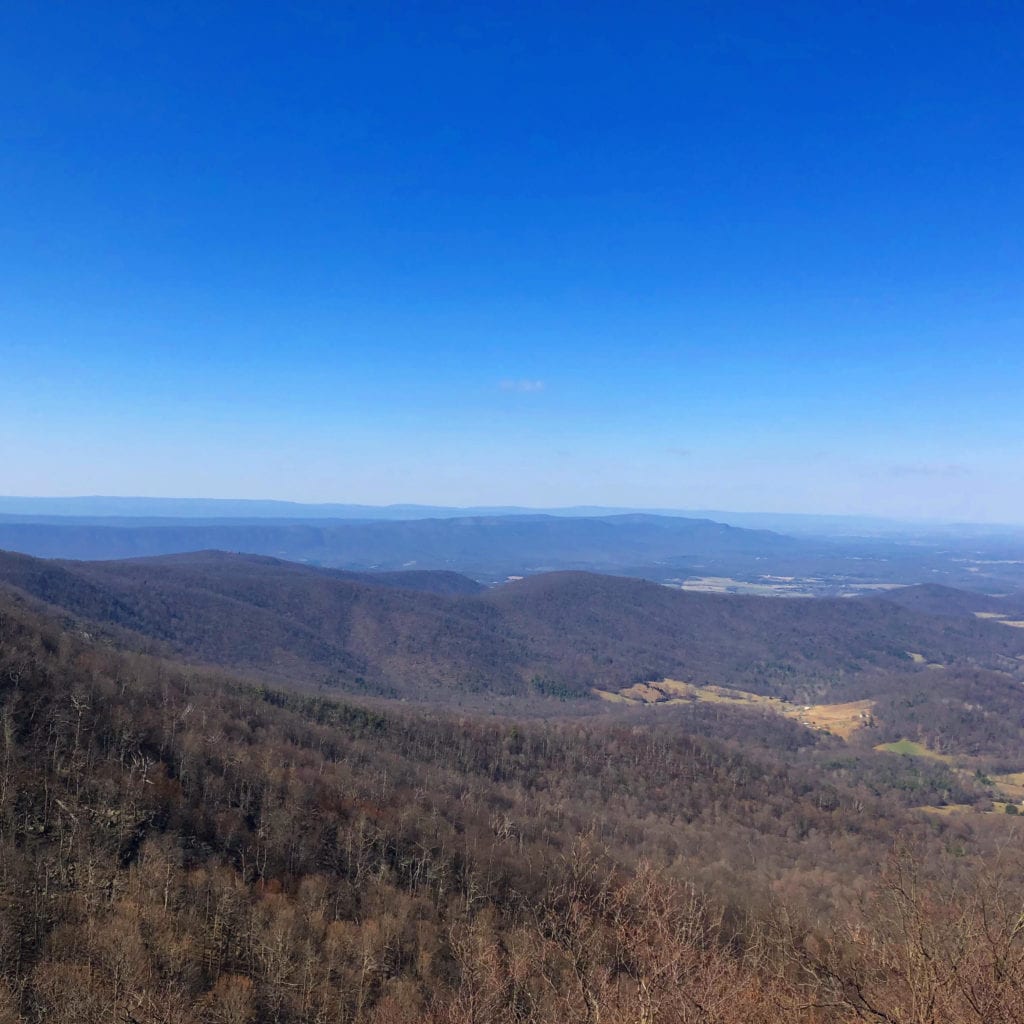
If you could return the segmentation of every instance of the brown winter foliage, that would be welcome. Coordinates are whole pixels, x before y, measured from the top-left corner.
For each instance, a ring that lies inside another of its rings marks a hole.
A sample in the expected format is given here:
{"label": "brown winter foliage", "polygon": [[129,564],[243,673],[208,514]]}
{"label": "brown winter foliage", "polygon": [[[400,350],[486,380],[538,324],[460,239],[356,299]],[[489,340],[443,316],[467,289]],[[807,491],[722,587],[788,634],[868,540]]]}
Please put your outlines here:
{"label": "brown winter foliage", "polygon": [[545,1022],[880,1022],[926,1024],[1024,1021],[1024,949],[1019,842],[1011,826],[988,835],[911,815],[853,762],[835,764],[836,752],[795,741],[786,722],[757,750],[730,735],[734,720],[719,720],[714,739],[685,729],[710,723],[683,715],[656,722],[524,722],[367,708],[255,687],[245,682],[99,646],[5,598],[0,608],[0,1022],[272,1022],[480,1023]]}

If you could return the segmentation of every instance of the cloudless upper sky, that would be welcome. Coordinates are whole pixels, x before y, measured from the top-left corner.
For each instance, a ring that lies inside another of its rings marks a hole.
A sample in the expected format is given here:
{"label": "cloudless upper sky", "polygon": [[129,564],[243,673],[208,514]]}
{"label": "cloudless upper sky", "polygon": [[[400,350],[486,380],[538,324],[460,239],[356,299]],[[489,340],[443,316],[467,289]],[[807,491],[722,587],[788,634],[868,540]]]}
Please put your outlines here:
{"label": "cloudless upper sky", "polygon": [[753,3],[146,3],[4,4],[0,24],[0,493],[264,497],[336,502],[704,507],[1024,521],[1024,6],[1017,2]]}

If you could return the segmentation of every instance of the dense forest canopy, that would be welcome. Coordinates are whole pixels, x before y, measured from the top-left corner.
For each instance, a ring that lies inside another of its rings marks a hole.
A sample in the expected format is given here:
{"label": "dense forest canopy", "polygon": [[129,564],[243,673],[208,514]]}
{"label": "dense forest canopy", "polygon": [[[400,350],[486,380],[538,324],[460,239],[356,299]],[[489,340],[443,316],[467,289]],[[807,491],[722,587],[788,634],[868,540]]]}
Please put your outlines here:
{"label": "dense forest canopy", "polygon": [[907,768],[904,759],[861,751],[781,719],[702,707],[668,709],[660,716],[543,720],[373,706],[278,689],[110,646],[41,615],[17,595],[4,598],[0,622],[3,754],[0,794],[2,1019],[6,1021],[459,1021],[1016,1021],[1021,1019],[1020,857],[1015,823],[1009,816],[927,817],[912,809],[918,800],[985,798],[939,764]]}

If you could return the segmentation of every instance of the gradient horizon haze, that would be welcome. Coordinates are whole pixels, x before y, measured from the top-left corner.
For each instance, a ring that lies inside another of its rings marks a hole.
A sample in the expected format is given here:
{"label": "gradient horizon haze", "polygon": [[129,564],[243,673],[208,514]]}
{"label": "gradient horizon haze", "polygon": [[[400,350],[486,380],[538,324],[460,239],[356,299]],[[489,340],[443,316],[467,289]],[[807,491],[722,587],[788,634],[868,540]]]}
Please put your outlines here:
{"label": "gradient horizon haze", "polygon": [[0,494],[242,497],[375,504],[671,507],[1024,522],[1024,7],[1005,3],[716,3],[612,4],[6,5],[0,33]]}

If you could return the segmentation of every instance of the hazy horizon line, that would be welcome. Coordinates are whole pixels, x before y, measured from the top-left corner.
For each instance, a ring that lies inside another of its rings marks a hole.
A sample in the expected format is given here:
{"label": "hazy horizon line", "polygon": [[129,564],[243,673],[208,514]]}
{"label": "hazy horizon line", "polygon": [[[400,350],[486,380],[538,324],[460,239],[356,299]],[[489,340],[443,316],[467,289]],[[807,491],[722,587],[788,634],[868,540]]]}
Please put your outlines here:
{"label": "hazy horizon line", "polygon": [[[956,527],[973,526],[1022,528],[1024,523],[1004,520],[963,520],[933,517],[895,516],[872,512],[836,512],[692,507],[638,506],[586,503],[547,506],[509,503],[464,504],[440,504],[429,502],[312,501],[289,498],[226,497],[113,494],[22,495],[0,495],[0,515],[30,515],[73,516],[87,514],[81,512],[33,511],[27,508],[12,510],[5,506],[17,504],[132,503],[172,506],[281,506],[306,510],[353,510],[391,512],[399,511],[507,515],[519,514],[586,515],[635,514],[711,517],[715,515],[816,520],[867,521],[879,524]],[[131,513],[122,510],[114,513],[91,512],[94,517],[117,516],[133,517]],[[197,518],[206,518],[200,511]]]}

